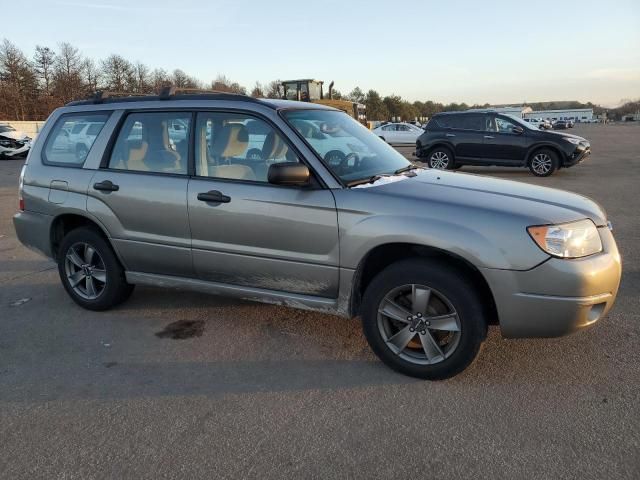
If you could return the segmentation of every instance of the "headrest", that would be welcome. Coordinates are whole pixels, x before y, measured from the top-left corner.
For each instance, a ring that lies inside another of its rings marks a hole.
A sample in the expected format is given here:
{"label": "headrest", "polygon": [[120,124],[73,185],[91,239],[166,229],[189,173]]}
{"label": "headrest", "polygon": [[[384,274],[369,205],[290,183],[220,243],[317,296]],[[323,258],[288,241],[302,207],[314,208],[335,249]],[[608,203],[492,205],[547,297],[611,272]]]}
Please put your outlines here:
{"label": "headrest", "polygon": [[245,152],[248,146],[249,140],[249,136],[246,127],[241,124],[227,124],[218,131],[214,131],[211,139],[210,152],[213,157],[235,157],[242,156]]}
{"label": "headrest", "polygon": [[303,120],[294,120],[291,122],[294,127],[303,137],[307,138],[311,138],[313,135],[313,126],[307,122]]}
{"label": "headrest", "polygon": [[263,160],[280,158],[284,157],[287,152],[288,148],[286,144],[280,136],[276,135],[274,131],[272,131],[266,136],[265,140],[262,151],[263,151]]}

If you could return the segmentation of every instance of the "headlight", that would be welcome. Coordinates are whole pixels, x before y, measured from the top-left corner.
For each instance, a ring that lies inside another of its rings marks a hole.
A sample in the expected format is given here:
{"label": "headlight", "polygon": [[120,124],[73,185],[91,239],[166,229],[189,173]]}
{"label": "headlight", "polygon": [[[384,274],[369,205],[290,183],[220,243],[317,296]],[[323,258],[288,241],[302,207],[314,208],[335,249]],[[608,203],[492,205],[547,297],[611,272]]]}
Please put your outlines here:
{"label": "headlight", "polygon": [[577,145],[579,144],[581,140],[576,138],[568,137],[563,137],[563,139],[575,145]]}
{"label": "headlight", "polygon": [[557,225],[535,226],[531,226],[527,228],[528,232],[537,245],[544,251],[553,256],[563,258],[578,258],[594,254],[602,251],[602,245],[600,237],[595,224],[588,219]]}

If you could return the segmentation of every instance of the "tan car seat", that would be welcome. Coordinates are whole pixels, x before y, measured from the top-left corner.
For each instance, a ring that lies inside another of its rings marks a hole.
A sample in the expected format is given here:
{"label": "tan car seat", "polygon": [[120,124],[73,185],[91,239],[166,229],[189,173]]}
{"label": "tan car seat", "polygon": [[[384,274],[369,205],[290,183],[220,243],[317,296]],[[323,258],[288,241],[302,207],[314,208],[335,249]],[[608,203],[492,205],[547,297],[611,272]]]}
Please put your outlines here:
{"label": "tan car seat", "polygon": [[248,133],[246,127],[241,124],[226,124],[218,131],[213,133],[210,140],[210,146],[209,151],[214,165],[208,165],[208,176],[213,177],[246,180],[256,180],[256,176],[251,168],[245,165],[239,164],[223,164],[224,161],[229,160],[232,162],[233,157],[241,157],[245,154],[248,147],[249,139]]}
{"label": "tan car seat", "polygon": [[145,123],[145,128],[147,126],[149,147],[143,163],[152,171],[171,173],[186,173],[186,158],[184,162],[179,153],[172,149],[169,139],[168,128],[168,120],[150,116]]}

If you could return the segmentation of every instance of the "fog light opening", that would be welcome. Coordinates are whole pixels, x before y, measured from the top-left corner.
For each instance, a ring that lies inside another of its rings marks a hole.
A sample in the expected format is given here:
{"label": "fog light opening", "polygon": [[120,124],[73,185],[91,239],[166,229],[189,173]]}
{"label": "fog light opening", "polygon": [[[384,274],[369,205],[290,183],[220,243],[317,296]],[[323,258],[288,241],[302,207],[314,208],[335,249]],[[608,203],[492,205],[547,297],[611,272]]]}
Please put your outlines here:
{"label": "fog light opening", "polygon": [[588,322],[589,324],[597,321],[601,316],[605,308],[606,304],[606,302],[602,302],[602,303],[595,304],[591,306],[588,315]]}

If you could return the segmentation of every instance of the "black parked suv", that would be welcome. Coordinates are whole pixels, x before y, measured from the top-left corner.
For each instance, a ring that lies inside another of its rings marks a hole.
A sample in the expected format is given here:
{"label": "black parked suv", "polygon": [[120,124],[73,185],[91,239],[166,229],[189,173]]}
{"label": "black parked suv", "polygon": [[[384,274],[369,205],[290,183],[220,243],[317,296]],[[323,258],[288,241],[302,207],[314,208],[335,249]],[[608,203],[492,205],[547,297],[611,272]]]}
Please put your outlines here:
{"label": "black parked suv", "polygon": [[482,111],[448,112],[434,115],[427,125],[426,130],[416,141],[416,156],[426,161],[431,168],[446,169],[454,169],[464,165],[496,165],[501,166],[528,167],[534,175],[544,177],[551,175],[559,168],[572,166],[579,163],[591,153],[590,142],[579,136],[564,133],[541,130],[519,118],[488,110]]}

